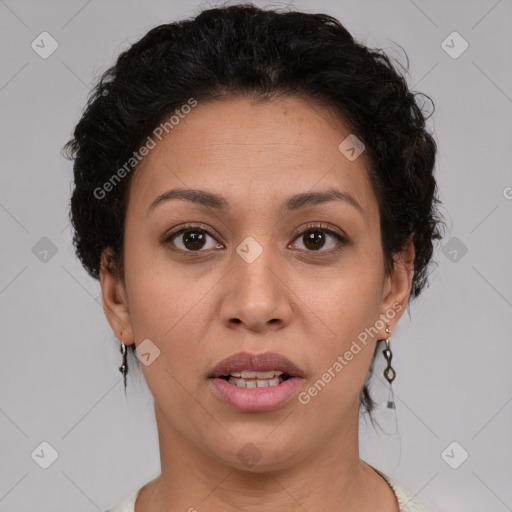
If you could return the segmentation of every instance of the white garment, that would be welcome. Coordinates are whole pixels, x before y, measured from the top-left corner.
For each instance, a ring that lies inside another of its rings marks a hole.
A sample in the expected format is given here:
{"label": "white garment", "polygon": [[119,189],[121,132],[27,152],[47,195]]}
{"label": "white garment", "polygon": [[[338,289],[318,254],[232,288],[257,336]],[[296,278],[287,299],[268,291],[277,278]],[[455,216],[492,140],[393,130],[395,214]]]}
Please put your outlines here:
{"label": "white garment", "polygon": [[[422,505],[413,497],[411,493],[404,488],[396,481],[375,468],[372,468],[376,471],[386,480],[394,492],[397,498],[401,512],[426,512]],[[134,509],[136,498],[142,487],[130,496],[114,507],[105,512],[134,512]]]}

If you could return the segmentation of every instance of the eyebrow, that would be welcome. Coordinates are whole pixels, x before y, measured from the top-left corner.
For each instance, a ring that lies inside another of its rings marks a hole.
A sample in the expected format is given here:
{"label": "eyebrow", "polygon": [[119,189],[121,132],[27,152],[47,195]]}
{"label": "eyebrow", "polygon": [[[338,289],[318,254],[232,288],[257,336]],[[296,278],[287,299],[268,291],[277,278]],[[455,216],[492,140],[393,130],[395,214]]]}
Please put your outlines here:
{"label": "eyebrow", "polygon": [[[344,202],[352,206],[362,214],[364,214],[362,207],[353,196],[346,192],[342,192],[332,188],[324,191],[300,193],[289,197],[282,206],[280,210],[283,215],[299,209],[324,203],[335,200]],[[178,189],[170,189],[158,196],[151,204],[148,209],[147,214],[154,210],[158,205],[171,200],[178,199],[187,201],[201,205],[210,208],[228,212],[230,209],[228,201],[222,196],[218,194],[198,189]]]}

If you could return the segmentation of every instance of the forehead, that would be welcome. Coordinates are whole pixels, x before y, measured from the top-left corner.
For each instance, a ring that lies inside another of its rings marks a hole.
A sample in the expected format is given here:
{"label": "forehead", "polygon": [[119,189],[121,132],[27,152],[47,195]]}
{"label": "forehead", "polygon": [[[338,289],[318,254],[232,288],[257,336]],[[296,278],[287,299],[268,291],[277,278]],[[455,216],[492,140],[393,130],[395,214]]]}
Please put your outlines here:
{"label": "forehead", "polygon": [[352,162],[340,151],[339,146],[350,134],[350,130],[339,117],[323,107],[300,98],[290,97],[258,103],[239,97],[233,99],[198,104],[159,140],[154,136],[155,145],[136,169],[130,189],[129,207],[138,211],[147,210],[154,198],[171,188],[205,189],[229,197],[230,208],[250,211],[252,204],[256,208],[274,202],[277,198],[308,191],[323,190],[334,187],[353,196],[370,218],[377,206],[368,177],[367,162],[364,152]]}

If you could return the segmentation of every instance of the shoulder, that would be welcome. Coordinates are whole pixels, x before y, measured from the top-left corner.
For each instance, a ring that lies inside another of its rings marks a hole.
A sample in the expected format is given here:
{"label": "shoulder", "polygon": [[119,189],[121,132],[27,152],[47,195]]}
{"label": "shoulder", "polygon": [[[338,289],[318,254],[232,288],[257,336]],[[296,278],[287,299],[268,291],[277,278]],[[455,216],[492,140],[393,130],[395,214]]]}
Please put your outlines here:
{"label": "shoulder", "polygon": [[142,488],[142,487],[136,491],[112,508],[111,508],[104,512],[134,512],[134,508],[136,499],[138,494]]}
{"label": "shoulder", "polygon": [[378,472],[388,483],[394,492],[397,498],[400,508],[400,512],[427,512],[420,502],[406,489],[397,481],[372,466],[374,470]]}

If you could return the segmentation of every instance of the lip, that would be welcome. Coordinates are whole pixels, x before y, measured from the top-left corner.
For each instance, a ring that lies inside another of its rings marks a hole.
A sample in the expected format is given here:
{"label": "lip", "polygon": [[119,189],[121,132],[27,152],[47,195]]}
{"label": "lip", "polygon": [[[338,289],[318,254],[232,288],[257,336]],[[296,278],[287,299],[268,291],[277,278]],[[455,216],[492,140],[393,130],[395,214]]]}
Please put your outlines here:
{"label": "lip", "polygon": [[302,384],[303,378],[299,377],[293,377],[275,386],[267,388],[258,388],[250,389],[237,387],[220,378],[211,378],[210,380],[215,394],[230,406],[242,412],[258,412],[271,411],[277,409],[285,404],[292,398],[296,391]]}
{"label": "lip", "polygon": [[[225,359],[216,365],[208,377],[215,395],[230,406],[242,412],[261,412],[274,410],[280,408],[292,398],[304,380],[304,371],[298,366],[287,358],[279,354],[270,352],[259,354],[252,354],[245,352],[240,352]],[[229,383],[220,377],[227,375],[231,372],[238,372],[243,370],[256,371],[264,371],[275,370],[280,371],[291,377],[275,386],[264,388],[240,388]]]}
{"label": "lip", "polygon": [[304,378],[304,372],[300,367],[284,356],[273,352],[269,352],[258,354],[253,354],[246,352],[239,352],[228,357],[219,362],[213,369],[209,376],[211,378],[226,376],[231,372],[238,372],[243,370],[256,371],[264,371],[275,370],[280,371],[293,377],[300,377]]}

